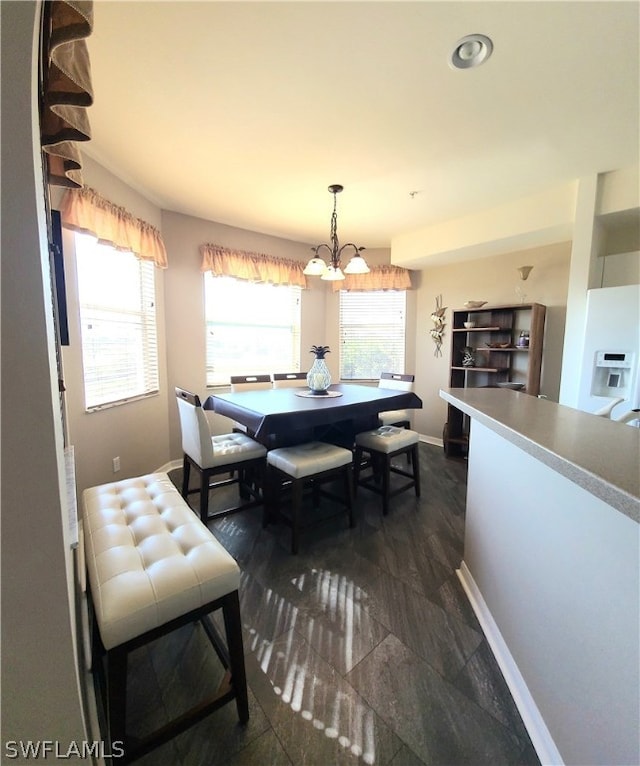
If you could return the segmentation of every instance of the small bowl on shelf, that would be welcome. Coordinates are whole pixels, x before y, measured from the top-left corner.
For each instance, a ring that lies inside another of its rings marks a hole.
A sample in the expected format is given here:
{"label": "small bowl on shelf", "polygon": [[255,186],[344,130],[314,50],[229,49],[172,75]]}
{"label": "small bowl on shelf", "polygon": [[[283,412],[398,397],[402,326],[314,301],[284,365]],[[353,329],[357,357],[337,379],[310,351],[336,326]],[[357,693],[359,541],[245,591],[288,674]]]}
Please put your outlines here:
{"label": "small bowl on shelf", "polygon": [[469,309],[475,309],[480,308],[485,305],[486,305],[487,301],[466,301],[464,304],[465,307]]}
{"label": "small bowl on shelf", "polygon": [[491,349],[505,349],[511,347],[511,343],[509,342],[491,342],[485,344]]}
{"label": "small bowl on shelf", "polygon": [[525,384],[521,383],[511,382],[496,382],[497,387],[514,390],[519,391],[524,389]]}
{"label": "small bowl on shelf", "polygon": [[463,324],[466,329],[470,329],[475,328],[476,324],[475,322],[471,321],[465,321]]}

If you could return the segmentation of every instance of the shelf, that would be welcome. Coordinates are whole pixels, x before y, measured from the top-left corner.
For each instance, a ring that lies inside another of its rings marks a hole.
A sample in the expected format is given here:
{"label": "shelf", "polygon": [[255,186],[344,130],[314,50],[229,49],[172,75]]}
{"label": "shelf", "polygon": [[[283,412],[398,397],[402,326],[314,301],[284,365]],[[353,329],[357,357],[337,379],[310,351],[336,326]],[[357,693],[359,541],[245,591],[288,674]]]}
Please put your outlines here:
{"label": "shelf", "polygon": [[[498,306],[483,306],[476,309],[466,309],[454,310],[451,319],[451,344],[449,382],[452,387],[493,387],[502,382],[512,381],[522,383],[527,394],[534,396],[539,394],[546,306],[536,303]],[[447,421],[443,430],[443,444],[448,457],[461,456],[465,451],[468,439],[469,423],[461,411],[449,404],[447,410]],[[529,346],[515,345],[525,330],[529,335]],[[475,361],[475,366],[463,366],[462,361],[470,353]],[[464,322],[473,322],[475,327],[464,327]],[[506,344],[503,348],[497,344]]]}
{"label": "shelf", "polygon": [[467,445],[469,440],[468,437],[451,437],[447,439],[448,442],[456,444],[460,444]]}
{"label": "shelf", "polygon": [[502,372],[507,372],[509,368],[507,367],[499,368],[471,366],[452,366],[451,369],[454,370],[470,371],[485,372],[495,373]]}

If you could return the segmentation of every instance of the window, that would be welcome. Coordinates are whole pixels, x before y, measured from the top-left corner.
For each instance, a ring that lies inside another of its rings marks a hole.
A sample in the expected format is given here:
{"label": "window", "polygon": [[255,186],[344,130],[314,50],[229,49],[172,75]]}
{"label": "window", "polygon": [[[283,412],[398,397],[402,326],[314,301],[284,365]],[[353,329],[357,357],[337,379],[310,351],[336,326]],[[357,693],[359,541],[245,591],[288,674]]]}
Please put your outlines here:
{"label": "window", "polygon": [[95,238],[84,234],[75,234],[86,408],[91,409],[114,404],[157,392],[159,387],[155,304],[154,263],[136,258],[132,253],[119,251],[108,245],[99,244]]}
{"label": "window", "polygon": [[369,380],[378,379],[382,371],[403,371],[405,360],[405,335],[406,291],[384,291],[376,291],[354,292],[340,291],[340,377],[344,380]]}
{"label": "window", "polygon": [[206,382],[208,386],[229,384],[230,375],[255,374],[295,371],[300,370],[300,317],[301,291],[299,287],[247,282],[230,277],[214,277],[208,271],[205,275],[206,362]]}

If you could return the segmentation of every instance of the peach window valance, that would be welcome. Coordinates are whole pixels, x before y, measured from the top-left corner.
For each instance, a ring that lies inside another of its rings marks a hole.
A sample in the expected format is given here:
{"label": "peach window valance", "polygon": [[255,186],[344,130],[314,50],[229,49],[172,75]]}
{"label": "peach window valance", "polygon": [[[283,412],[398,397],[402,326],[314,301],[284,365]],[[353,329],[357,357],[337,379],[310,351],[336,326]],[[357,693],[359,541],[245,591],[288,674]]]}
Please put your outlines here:
{"label": "peach window valance", "polygon": [[410,271],[404,268],[388,265],[372,266],[369,273],[352,275],[346,274],[344,280],[332,282],[333,292],[342,290],[351,291],[405,290],[411,289]]}
{"label": "peach window valance", "polygon": [[102,243],[110,245],[119,250],[133,252],[139,259],[152,261],[160,268],[167,268],[168,264],[166,250],[160,233],[154,226],[134,216],[124,209],[103,198],[91,188],[87,187],[81,189],[70,189],[66,192],[61,205],[61,220],[65,227],[79,232],[93,235]]}
{"label": "peach window valance", "polygon": [[85,39],[91,34],[93,26],[93,2],[89,0],[51,0],[43,3],[41,64],[42,78],[40,91],[41,131],[41,146],[47,157],[47,179],[50,184],[74,188],[82,187],[81,156],[76,142],[90,141],[90,128],[87,111],[93,100],[89,55]]}
{"label": "peach window valance", "polygon": [[209,271],[215,276],[228,276],[243,280],[260,283],[271,283],[275,285],[289,285],[307,288],[306,278],[303,272],[304,264],[298,261],[262,254],[221,247],[213,244],[203,244],[200,248],[202,256],[202,263],[201,270],[205,272]]}

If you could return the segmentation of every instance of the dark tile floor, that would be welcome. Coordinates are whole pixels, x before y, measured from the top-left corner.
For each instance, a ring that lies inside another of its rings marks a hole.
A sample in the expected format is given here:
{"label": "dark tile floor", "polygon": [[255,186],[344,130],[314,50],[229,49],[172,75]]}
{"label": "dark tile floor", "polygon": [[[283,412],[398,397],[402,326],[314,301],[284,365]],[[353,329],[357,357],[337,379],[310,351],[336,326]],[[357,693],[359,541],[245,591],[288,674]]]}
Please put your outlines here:
{"label": "dark tile floor", "polygon": [[[347,528],[346,518],[330,521],[303,536],[298,557],[289,553],[289,531],[285,526],[262,529],[260,508],[211,521],[210,529],[236,559],[242,569],[241,600],[251,719],[244,728],[237,723],[236,706],[232,703],[141,760],[139,764],[252,766],[360,764],[403,766],[472,764],[539,766],[538,759],[493,656],[454,572],[462,559],[466,481],[466,464],[446,459],[439,447],[420,445],[423,495],[419,502],[410,490],[395,498],[388,518],[381,517],[379,497],[363,489],[358,493],[356,529]],[[130,660],[129,729],[133,733],[145,734],[217,687],[223,671],[200,626],[190,626],[138,651]],[[178,471],[171,477],[180,486]]]}

